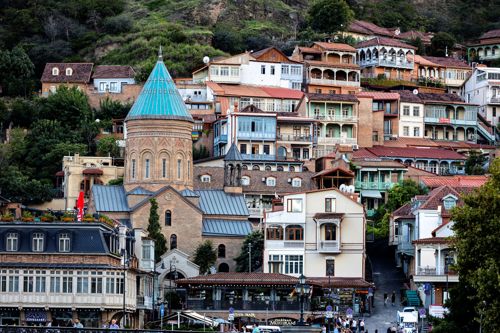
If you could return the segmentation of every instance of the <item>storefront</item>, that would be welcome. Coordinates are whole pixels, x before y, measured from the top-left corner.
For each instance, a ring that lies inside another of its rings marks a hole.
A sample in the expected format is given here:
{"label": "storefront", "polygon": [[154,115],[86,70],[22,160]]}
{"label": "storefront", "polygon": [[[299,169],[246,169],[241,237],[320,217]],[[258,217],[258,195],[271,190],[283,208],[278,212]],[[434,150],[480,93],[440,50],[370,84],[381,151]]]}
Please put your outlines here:
{"label": "storefront", "polygon": [[27,308],[25,309],[24,310],[24,320],[28,326],[45,326],[48,321],[48,319],[47,312],[45,308]]}
{"label": "storefront", "polygon": [[1,308],[0,311],[0,325],[20,325],[20,313],[19,309],[15,308]]}
{"label": "storefront", "polygon": [[73,326],[72,319],[72,310],[69,308],[59,308],[57,309],[52,309],[50,310],[51,314],[52,326],[65,327],[71,327]]}
{"label": "storefront", "polygon": [[96,309],[79,309],[77,312],[77,316],[80,321],[84,327],[101,327],[102,325],[101,315],[101,311]]}

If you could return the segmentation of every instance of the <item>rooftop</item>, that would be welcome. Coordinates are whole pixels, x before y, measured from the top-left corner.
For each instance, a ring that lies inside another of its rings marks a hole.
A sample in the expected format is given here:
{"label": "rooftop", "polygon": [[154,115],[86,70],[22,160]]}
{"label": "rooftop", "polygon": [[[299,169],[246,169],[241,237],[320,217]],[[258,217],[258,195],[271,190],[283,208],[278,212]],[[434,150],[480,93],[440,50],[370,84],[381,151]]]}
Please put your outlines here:
{"label": "rooftop", "polygon": [[94,72],[92,78],[96,79],[103,78],[134,78],[136,73],[131,66],[107,65],[99,65],[94,68]]}
{"label": "rooftop", "polygon": [[[41,82],[54,83],[86,83],[90,82],[91,75],[92,73],[93,63],[46,63],[41,79]],[[53,68],[58,68],[58,74],[53,76]],[[66,69],[71,69],[72,71],[71,75],[66,75]]]}
{"label": "rooftop", "polygon": [[485,184],[488,180],[488,176],[482,175],[461,175],[459,176],[424,176],[420,178],[421,183],[426,186],[430,188],[434,188],[442,186],[449,186],[455,188],[461,188],[466,187],[477,188]]}
{"label": "rooftop", "polygon": [[500,38],[500,29],[495,29],[486,32],[482,35],[481,36],[479,39],[499,38]]}
{"label": "rooftop", "polygon": [[416,50],[417,48],[411,45],[402,42],[396,39],[389,38],[383,37],[375,37],[375,38],[365,41],[359,42],[361,43],[355,44],[357,49],[365,47],[376,46],[383,46],[396,47],[409,49]]}
{"label": "rooftop", "polygon": [[388,92],[365,91],[364,91],[360,92],[355,96],[362,97],[370,97],[375,100],[399,100],[400,97],[398,93]]}
{"label": "rooftop", "polygon": [[465,61],[457,59],[450,57],[439,57],[423,56],[422,58],[437,64],[441,66],[447,67],[458,68],[468,69],[472,69]]}
{"label": "rooftop", "polygon": [[301,99],[303,95],[301,91],[293,89],[274,87],[269,87],[238,84],[240,85],[221,84],[209,81],[211,82],[207,82],[207,86],[213,90],[217,94],[225,96],[252,97],[272,98],[285,99]]}
{"label": "rooftop", "polygon": [[391,37],[395,35],[394,34],[392,30],[387,28],[381,27],[373,23],[365,21],[359,20],[354,20],[349,26],[347,29],[348,31],[362,34],[371,35],[379,35]]}
{"label": "rooftop", "polygon": [[329,51],[337,51],[352,52],[356,52],[355,48],[347,44],[341,43],[321,42],[314,42],[315,45],[317,45],[322,48]]}
{"label": "rooftop", "polygon": [[355,102],[359,102],[355,95],[351,94],[323,94],[311,93],[307,93],[307,98],[311,101],[340,101]]}
{"label": "rooftop", "polygon": [[406,147],[408,148],[396,147],[375,146],[371,148],[365,148],[370,152],[376,156],[380,157],[403,158],[414,158],[416,159],[421,158],[425,159],[448,160],[465,160],[466,157],[454,151],[445,149],[437,148],[414,148]]}

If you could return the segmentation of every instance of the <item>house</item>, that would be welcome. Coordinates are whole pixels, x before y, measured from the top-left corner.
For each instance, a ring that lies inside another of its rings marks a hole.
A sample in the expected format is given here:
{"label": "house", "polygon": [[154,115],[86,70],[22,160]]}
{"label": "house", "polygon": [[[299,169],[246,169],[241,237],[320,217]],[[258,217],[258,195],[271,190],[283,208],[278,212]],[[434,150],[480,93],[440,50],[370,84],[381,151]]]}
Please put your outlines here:
{"label": "house", "polygon": [[[366,295],[356,293],[354,284],[360,281],[364,281],[365,239],[366,225],[363,206],[357,202],[357,196],[333,188],[327,189],[307,191],[283,196],[282,205],[265,215],[264,273],[279,273],[297,277],[304,274],[309,280],[323,281],[323,287],[328,287],[328,280],[333,278],[345,280],[346,286],[352,283],[351,299],[348,301],[361,305],[353,310],[358,313],[367,306]],[[346,304],[337,304],[337,311],[345,311]]]}
{"label": "house", "polygon": [[422,58],[433,63],[438,65],[437,68],[441,67],[440,74],[440,79],[444,84],[446,88],[446,93],[460,94],[461,88],[464,83],[472,73],[472,69],[470,65],[465,62],[465,61],[450,57],[439,57],[423,56]]}
{"label": "house", "polygon": [[363,147],[369,147],[378,144],[383,144],[385,141],[397,138],[399,130],[399,123],[398,119],[399,113],[399,104],[400,94],[391,92],[380,92],[364,91],[357,94],[357,98],[361,101],[360,106],[360,119],[359,132],[366,135],[359,135],[359,145]]}
{"label": "house", "polygon": [[134,78],[136,73],[131,66],[105,65],[99,65],[95,67],[92,76],[94,89],[99,93],[122,93],[123,89],[123,86],[132,84],[136,83]]}
{"label": "house", "polygon": [[402,42],[398,40],[384,37],[376,37],[356,44],[357,56],[357,62],[361,69],[361,76],[364,78],[377,78],[382,76],[388,79],[392,79],[410,81],[414,70],[415,54],[416,47]]}
{"label": "house", "polygon": [[46,63],[41,79],[42,87],[42,96],[46,97],[50,94],[56,92],[58,87],[62,85],[70,87],[76,87],[81,91],[85,92],[88,84],[91,82],[91,78],[93,66],[93,63]]}
{"label": "house", "polygon": [[305,67],[304,74],[305,82],[307,85],[306,90],[308,93],[343,94],[354,94],[360,90],[360,74],[359,67],[356,63],[356,50],[350,45],[340,43],[318,42],[314,42],[311,47],[306,47],[296,46],[291,57],[292,60],[303,62]]}
{"label": "house", "polygon": [[[154,242],[147,238],[142,230],[131,230],[113,223],[91,222],[29,222],[16,220],[11,222],[0,222],[0,275],[2,296],[0,302],[2,308],[1,325],[43,325],[47,322],[52,322],[54,326],[69,326],[72,320],[79,319],[85,327],[102,327],[102,323],[116,319],[123,325],[143,328],[145,316],[151,315],[153,300],[151,285],[153,281],[153,264]],[[123,309],[127,312],[125,319]]]}
{"label": "house", "polygon": [[301,101],[298,106],[299,111],[307,117],[317,120],[312,134],[316,140],[312,157],[319,158],[333,152],[337,145],[356,146],[358,134],[358,100],[355,95],[349,94],[329,94],[307,93]]}
{"label": "house", "polygon": [[387,28],[381,27],[373,23],[365,21],[359,20],[353,20],[349,25],[345,31],[341,32],[343,37],[348,36],[352,37],[358,41],[362,41],[372,39],[376,37],[385,37],[392,38],[396,37],[401,34],[399,28]]}
{"label": "house", "polygon": [[409,91],[398,91],[400,96],[399,105],[399,137],[424,138],[424,105],[420,98],[415,94]]}
{"label": "house", "polygon": [[476,43],[469,45],[467,49],[467,54],[469,61],[477,61],[486,62],[494,60],[500,58],[500,29],[495,29],[486,32],[481,36],[479,38]]}
{"label": "house", "polygon": [[476,67],[470,77],[466,81],[463,88],[463,98],[469,103],[473,103],[479,105],[479,110],[478,117],[483,120],[483,127],[489,132],[495,133],[498,136],[494,128],[500,123],[500,68]]}

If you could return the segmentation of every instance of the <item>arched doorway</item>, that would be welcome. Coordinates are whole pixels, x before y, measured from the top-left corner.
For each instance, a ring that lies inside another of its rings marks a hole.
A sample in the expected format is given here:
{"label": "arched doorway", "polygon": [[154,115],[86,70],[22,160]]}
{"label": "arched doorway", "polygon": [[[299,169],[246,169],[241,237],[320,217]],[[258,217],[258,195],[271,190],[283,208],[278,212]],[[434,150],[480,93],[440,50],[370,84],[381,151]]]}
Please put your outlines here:
{"label": "arched doorway", "polygon": [[229,272],[229,265],[226,263],[221,263],[218,268],[218,272]]}

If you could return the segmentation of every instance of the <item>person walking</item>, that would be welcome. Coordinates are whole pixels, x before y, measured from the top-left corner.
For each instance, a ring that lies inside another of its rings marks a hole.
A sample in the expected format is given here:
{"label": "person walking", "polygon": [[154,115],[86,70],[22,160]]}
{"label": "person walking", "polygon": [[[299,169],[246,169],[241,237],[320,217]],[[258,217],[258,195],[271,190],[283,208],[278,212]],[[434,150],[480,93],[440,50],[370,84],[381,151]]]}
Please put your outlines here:
{"label": "person walking", "polygon": [[365,326],[364,319],[361,319],[359,322],[359,331],[363,333],[365,332]]}
{"label": "person walking", "polygon": [[259,329],[257,322],[256,324],[255,322],[254,327],[252,331],[252,333],[261,333],[260,328]]}
{"label": "person walking", "polygon": [[391,296],[391,300],[392,306],[395,306],[396,296],[396,295],[395,291],[393,291]]}
{"label": "person walking", "polygon": [[386,293],[384,293],[384,306],[386,306],[388,301],[388,294]]}

